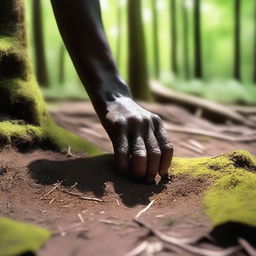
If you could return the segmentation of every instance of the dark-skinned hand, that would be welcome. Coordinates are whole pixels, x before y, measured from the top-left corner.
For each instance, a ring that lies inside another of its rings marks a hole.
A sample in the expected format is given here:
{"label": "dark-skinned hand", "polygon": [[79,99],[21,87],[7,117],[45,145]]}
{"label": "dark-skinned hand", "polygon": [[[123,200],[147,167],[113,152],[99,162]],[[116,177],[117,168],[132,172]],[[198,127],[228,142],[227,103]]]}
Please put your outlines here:
{"label": "dark-skinned hand", "polygon": [[137,104],[129,97],[120,97],[107,104],[107,114],[103,118],[102,122],[111,140],[112,140],[115,157],[115,162],[116,168],[120,173],[131,176],[135,180],[140,182],[153,183],[157,174],[157,173],[164,179],[168,178],[168,169],[171,163],[173,152],[173,147],[168,137],[161,121],[160,117],[144,109]]}

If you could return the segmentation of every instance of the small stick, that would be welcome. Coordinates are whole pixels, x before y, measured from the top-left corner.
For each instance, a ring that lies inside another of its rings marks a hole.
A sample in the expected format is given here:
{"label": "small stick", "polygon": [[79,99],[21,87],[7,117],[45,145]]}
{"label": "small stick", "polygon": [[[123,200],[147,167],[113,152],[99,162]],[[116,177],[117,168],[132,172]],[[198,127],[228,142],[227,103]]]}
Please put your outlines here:
{"label": "small stick", "polygon": [[78,184],[78,182],[75,182],[74,185],[71,186],[71,188],[75,188]]}
{"label": "small stick", "polygon": [[56,200],[56,197],[55,196],[52,200],[51,198],[51,201],[48,203],[51,204]]}
{"label": "small stick", "polygon": [[120,203],[118,199],[116,199],[117,205],[120,206]]}
{"label": "small stick", "polygon": [[136,219],[137,219],[144,213],[148,210],[149,210],[151,206],[152,206],[155,201],[155,199],[153,200],[143,209],[139,212],[138,213],[135,218]]}
{"label": "small stick", "polygon": [[79,199],[92,201],[99,202],[105,202],[101,199],[95,198],[83,196],[82,196],[80,197],[79,198]]}
{"label": "small stick", "polygon": [[79,227],[83,225],[85,223],[80,222],[75,224],[74,224],[64,229],[57,228],[59,229],[59,232],[55,233],[55,235],[58,235],[65,236],[68,231],[70,231],[74,230]]}
{"label": "small stick", "polygon": [[142,242],[139,246],[138,246],[131,251],[124,256],[137,256],[141,254],[143,252],[148,248],[149,242],[147,241]]}
{"label": "small stick", "polygon": [[68,147],[68,151],[66,157],[69,158],[76,158],[76,156],[72,154],[71,149],[71,147]]}
{"label": "small stick", "polygon": [[137,218],[134,218],[134,221],[141,226],[145,227],[146,228],[153,234],[163,241],[170,244],[175,245],[187,251],[198,255],[207,256],[224,256],[229,255],[235,252],[237,252],[241,250],[241,246],[234,246],[224,250],[216,251],[200,248],[189,245],[188,242],[189,239],[180,239],[170,236],[168,236],[159,231],[152,228],[147,224],[143,222]]}
{"label": "small stick", "polygon": [[183,147],[197,153],[202,154],[203,154],[203,151],[202,150],[198,148],[193,145],[189,144],[185,142],[181,142],[180,144],[179,142],[179,146]]}
{"label": "small stick", "polygon": [[86,200],[98,202],[105,202],[101,199],[89,197],[87,197],[82,194],[77,193],[68,191],[69,190],[63,190],[65,189],[61,190],[60,191],[62,192],[70,195],[75,196],[82,200]]}
{"label": "small stick", "polygon": [[83,224],[85,221],[81,214],[79,212],[78,217]]}
{"label": "small stick", "polygon": [[243,248],[250,256],[256,256],[256,250],[249,242],[242,238],[238,238],[238,242]]}
{"label": "small stick", "polygon": [[51,189],[45,194],[42,196],[41,196],[40,200],[42,200],[44,198],[49,195],[60,186],[63,182],[62,180],[61,182],[59,182]]}
{"label": "small stick", "polygon": [[121,225],[121,223],[119,222],[108,220],[104,219],[100,219],[99,222],[106,224],[115,225]]}

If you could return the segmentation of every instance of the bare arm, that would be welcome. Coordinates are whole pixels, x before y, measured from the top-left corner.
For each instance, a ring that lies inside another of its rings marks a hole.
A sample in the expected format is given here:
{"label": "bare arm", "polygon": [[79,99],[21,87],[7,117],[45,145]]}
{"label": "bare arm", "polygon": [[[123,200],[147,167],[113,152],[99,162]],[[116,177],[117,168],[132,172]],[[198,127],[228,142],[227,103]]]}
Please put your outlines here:
{"label": "bare arm", "polygon": [[111,52],[104,31],[101,19],[99,0],[77,0],[73,1],[67,0],[51,0],[57,22],[64,41],[81,80],[85,87],[97,113],[113,144],[116,166],[119,172],[130,174],[137,180],[144,180],[148,182],[153,182],[158,171],[162,177],[167,177],[172,155],[172,146],[166,134],[159,117],[149,112],[142,108],[133,101],[130,91],[127,85],[121,78],[112,57]]}

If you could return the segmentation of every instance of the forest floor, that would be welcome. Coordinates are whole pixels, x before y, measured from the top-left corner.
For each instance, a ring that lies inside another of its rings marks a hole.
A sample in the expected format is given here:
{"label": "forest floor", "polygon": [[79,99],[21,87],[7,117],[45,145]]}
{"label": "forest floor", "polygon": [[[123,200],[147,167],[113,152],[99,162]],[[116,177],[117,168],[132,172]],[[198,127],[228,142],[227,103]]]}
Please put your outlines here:
{"label": "forest floor", "polygon": [[[183,177],[176,177],[169,184],[145,185],[136,184],[117,175],[113,170],[112,159],[111,155],[88,158],[83,154],[76,154],[72,157],[50,151],[34,150],[30,152],[18,152],[10,147],[5,147],[0,154],[0,215],[39,225],[52,230],[54,235],[40,251],[40,255],[51,256],[109,255],[116,256],[125,255],[144,241],[148,241],[153,249],[162,251],[155,255],[194,255],[180,248],[164,243],[159,243],[160,240],[153,236],[149,236],[148,230],[137,225],[133,220],[137,213],[147,206],[152,199],[156,200],[150,209],[141,217],[154,228],[174,237],[187,238],[198,238],[207,234],[211,231],[211,224],[203,212],[201,201],[205,190],[209,184],[197,178]],[[100,147],[106,153],[112,153],[111,144],[99,122],[90,103],[72,102],[51,103],[50,111],[53,117],[58,124]],[[190,157],[213,156],[239,149],[244,149],[256,155],[256,140],[248,142],[227,141],[206,136],[181,133],[173,131],[169,133],[175,148],[175,157]],[[195,127],[236,138],[244,138],[249,134],[255,134],[255,130],[243,126],[233,125],[216,125],[197,117],[178,107],[153,104],[143,104],[150,110],[160,114],[164,119],[166,125],[176,125]],[[202,243],[201,247],[216,249],[214,246]],[[247,255],[240,252],[232,255]],[[149,253],[143,255],[153,255]]]}

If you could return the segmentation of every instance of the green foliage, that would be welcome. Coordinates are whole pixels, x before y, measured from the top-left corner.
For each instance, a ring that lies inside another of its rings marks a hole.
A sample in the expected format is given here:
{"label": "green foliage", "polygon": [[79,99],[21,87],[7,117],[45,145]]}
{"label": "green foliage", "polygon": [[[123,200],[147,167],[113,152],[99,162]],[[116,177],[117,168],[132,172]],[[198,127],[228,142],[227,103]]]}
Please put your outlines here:
{"label": "green foliage", "polygon": [[1,232],[0,241],[0,256],[14,256],[23,254],[29,252],[35,252],[47,241],[50,236],[50,232],[37,226],[27,224],[15,221],[5,218],[0,218],[0,234]]}
{"label": "green foliage", "polygon": [[209,217],[215,227],[216,226],[229,222],[236,222],[256,227],[256,206],[255,202],[256,190],[256,157],[247,152],[242,150],[238,150],[233,152],[216,157],[208,158],[182,159],[180,158],[174,159],[171,171],[172,175],[189,175],[193,177],[201,177],[206,179],[210,179],[213,183],[206,191],[203,201],[204,208],[206,213]]}

